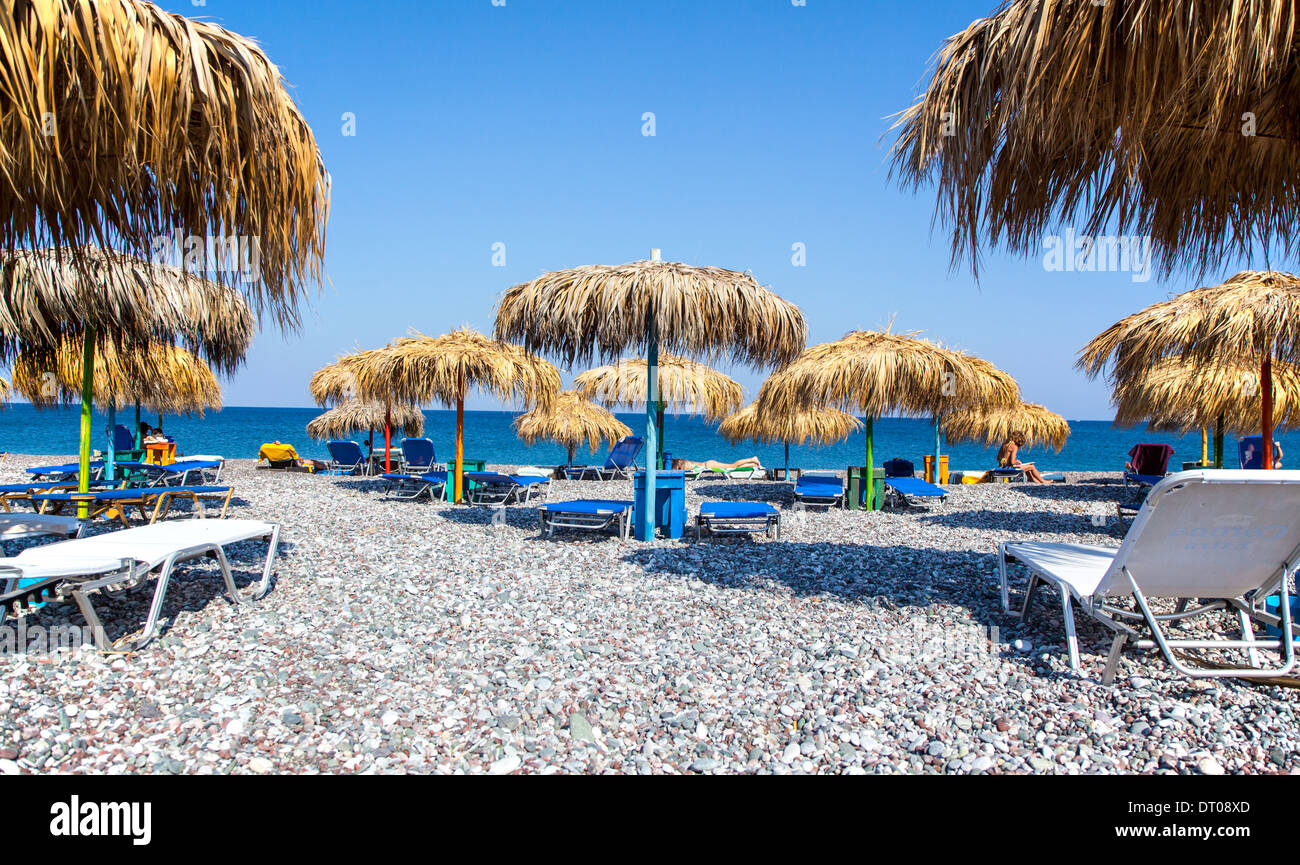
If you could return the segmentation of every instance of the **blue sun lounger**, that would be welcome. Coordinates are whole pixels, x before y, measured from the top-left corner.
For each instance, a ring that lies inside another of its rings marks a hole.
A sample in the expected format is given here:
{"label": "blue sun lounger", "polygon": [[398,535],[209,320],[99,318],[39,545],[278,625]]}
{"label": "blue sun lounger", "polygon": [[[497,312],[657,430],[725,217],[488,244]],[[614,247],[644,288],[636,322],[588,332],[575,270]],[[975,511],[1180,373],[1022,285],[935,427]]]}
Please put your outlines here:
{"label": "blue sun lounger", "polygon": [[465,490],[468,502],[474,505],[497,504],[506,504],[512,499],[526,504],[535,492],[541,491],[545,494],[549,489],[550,478],[545,476],[523,475],[508,475],[496,472],[464,472],[464,478],[475,483],[475,487]]}
{"label": "blue sun lounger", "polygon": [[[43,480],[66,481],[77,481],[80,470],[79,462],[54,465],[30,467],[25,470],[35,478]],[[105,463],[101,460],[93,460],[89,462],[91,480],[98,479],[102,474]]]}
{"label": "blue sun lounger", "polygon": [[695,523],[697,541],[706,534],[750,534],[762,530],[769,538],[780,539],[780,512],[772,504],[760,502],[706,502],[701,504]]}
{"label": "blue sun lounger", "polygon": [[406,437],[401,440],[400,446],[403,463],[403,470],[406,474],[423,475],[434,471],[436,466],[440,467],[436,459],[434,444],[431,439]]}
{"label": "blue sun lounger", "polygon": [[431,501],[441,497],[448,480],[448,473],[444,471],[417,473],[390,473],[380,476],[386,483],[385,494],[388,498],[407,500],[414,500],[427,494]]}
{"label": "blue sun lounger", "polygon": [[921,499],[936,500],[941,503],[946,499],[947,492],[941,488],[922,479],[913,477],[908,478],[900,477],[884,479],[886,498],[885,504],[892,506],[903,506],[915,504]]}
{"label": "blue sun lounger", "polygon": [[845,499],[845,490],[843,482],[838,476],[805,474],[800,477],[794,486],[794,498],[796,503],[809,504],[839,505],[843,507]]}
{"label": "blue sun lounger", "polygon": [[635,436],[628,436],[619,440],[612,448],[603,466],[563,466],[563,473],[566,480],[585,479],[588,474],[594,475],[596,480],[609,480],[619,478],[628,479],[638,468],[636,460],[643,447],[643,439]]}
{"label": "blue sun lounger", "polygon": [[629,536],[633,502],[620,500],[575,500],[543,504],[538,509],[542,533],[546,537],[551,537],[556,528],[563,528],[591,531],[603,530],[613,525],[621,539],[627,540]]}
{"label": "blue sun lounger", "polygon": [[69,504],[87,503],[90,507],[89,517],[94,518],[114,509],[123,526],[130,527],[126,509],[132,505],[138,508],[142,518],[151,524],[166,516],[175,499],[179,498],[191,501],[199,518],[206,516],[203,499],[216,499],[221,501],[220,517],[225,518],[234,490],[228,486],[165,486],[99,490],[86,493],[72,492],[32,493],[32,502],[39,505],[39,513],[45,514],[51,507],[56,513]]}
{"label": "blue sun lounger", "polygon": [[207,480],[207,472],[214,472],[218,477],[223,464],[221,460],[184,460],[165,465],[129,461],[116,463],[115,468],[122,473],[122,479],[137,482],[136,485],[153,486],[183,486],[195,481],[202,484]]}

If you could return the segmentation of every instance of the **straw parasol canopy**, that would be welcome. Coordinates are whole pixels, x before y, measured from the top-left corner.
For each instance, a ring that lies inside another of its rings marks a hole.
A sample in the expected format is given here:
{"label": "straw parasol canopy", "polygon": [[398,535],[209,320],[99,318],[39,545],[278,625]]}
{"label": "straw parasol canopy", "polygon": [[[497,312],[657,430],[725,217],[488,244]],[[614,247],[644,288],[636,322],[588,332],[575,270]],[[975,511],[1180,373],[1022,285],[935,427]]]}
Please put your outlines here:
{"label": "straw parasol canopy", "polygon": [[355,373],[350,369],[348,358],[340,358],[340,360],[321,368],[314,373],[309,383],[309,389],[313,398],[317,404],[323,407],[354,401],[357,388]]}
{"label": "straw parasol canopy", "polygon": [[1011,406],[988,409],[964,409],[944,415],[942,419],[943,432],[950,441],[968,441],[981,443],[986,447],[999,446],[1011,438],[1012,433],[1019,432],[1025,436],[1027,448],[1041,444],[1058,452],[1064,447],[1070,434],[1068,422],[1061,416],[1038,404],[1019,402]]}
{"label": "straw parasol canopy", "polygon": [[[1237,434],[1249,433],[1257,428],[1262,410],[1259,367],[1252,363],[1239,361],[1215,364],[1199,363],[1176,357],[1162,359],[1138,373],[1116,383],[1113,399],[1116,409],[1115,426],[1132,426],[1145,421],[1152,430],[1185,433],[1218,425]],[[1275,361],[1272,366],[1273,420],[1275,429],[1293,428],[1300,417],[1300,366]]]}
{"label": "straw parasol canopy", "polygon": [[1193,364],[1215,366],[1240,362],[1259,364],[1261,428],[1264,438],[1265,468],[1272,468],[1273,360],[1300,363],[1300,277],[1275,271],[1242,271],[1218,286],[1194,289],[1151,306],[1116,323],[1088,343],[1081,351],[1078,366],[1094,378],[1110,365],[1117,382],[1139,375],[1165,358],[1179,357]]}
{"label": "straw parasol canopy", "polygon": [[1295,185],[1295,147],[1300,141],[1300,90],[1295,76],[1300,45],[1295,11],[1288,3],[1056,2],[1013,0],[949,39],[938,54],[937,66],[923,94],[897,118],[892,167],[908,186],[937,182],[936,217],[951,227],[954,261],[968,254],[975,265],[980,244],[999,244],[1024,255],[1040,253],[1044,235],[1063,222],[1083,222],[1088,235],[1114,234],[1150,237],[1153,256],[1166,273],[1180,264],[1200,269],[1277,244],[1293,249],[1300,223],[1300,198]]}
{"label": "straw parasol canopy", "polygon": [[342,403],[322,413],[307,424],[306,431],[311,438],[318,440],[340,439],[359,431],[372,432],[388,424],[391,428],[400,430],[403,435],[413,437],[422,436],[424,428],[424,415],[417,406],[407,403],[390,406],[382,403],[361,401],[353,399]]}
{"label": "straw parasol canopy", "polygon": [[786,477],[789,478],[789,445],[811,442],[820,445],[833,444],[864,428],[862,422],[848,413],[829,407],[816,407],[806,408],[787,414],[763,412],[758,399],[723,420],[718,429],[718,433],[734,445],[742,441],[784,444]]}
{"label": "straw parasol canopy", "polygon": [[[670,354],[660,354],[658,367],[660,404],[673,410],[701,414],[708,420],[720,420],[743,405],[743,388],[735,380],[702,363]],[[646,403],[648,390],[648,368],[645,358],[623,360],[580,373],[574,380],[575,389],[584,397],[604,404],[633,408]]]}
{"label": "straw parasol canopy", "polygon": [[124,350],[149,349],[160,343],[179,343],[198,353],[223,372],[232,372],[239,366],[256,333],[256,319],[246,297],[238,290],[166,265],[115,252],[92,249],[0,249],[0,359],[11,360],[20,350],[30,357],[43,353],[52,361],[65,353],[70,342],[90,332],[96,340]]}
{"label": "straw parasol canopy", "polygon": [[530,446],[544,440],[556,442],[565,447],[568,453],[568,464],[572,465],[576,449],[585,442],[593,453],[606,441],[611,445],[626,436],[631,435],[631,430],[606,409],[592,402],[575,390],[567,390],[558,393],[550,410],[536,408],[516,418],[514,424],[518,436]]}
{"label": "straw parasol canopy", "polygon": [[531,351],[555,355],[567,364],[613,358],[625,352],[647,352],[653,320],[656,345],[676,354],[713,356],[726,355],[756,368],[791,361],[806,344],[806,325],[798,308],[758,284],[750,274],[712,267],[699,267],[677,262],[641,260],[621,265],[593,265],[552,272],[506,290],[497,307],[496,337],[520,342]]}
{"label": "straw parasol canopy", "polygon": [[[94,404],[119,410],[138,404],[161,414],[196,414],[202,417],[206,409],[220,409],[222,405],[221,389],[211,367],[185,348],[156,343],[144,350],[120,350],[106,343],[96,348],[92,384]],[[14,384],[22,395],[38,408],[76,402],[81,396],[83,387],[81,345],[67,338],[50,367],[43,357],[21,353],[12,365]]]}
{"label": "straw parasol canopy", "polygon": [[805,345],[807,328],[799,309],[760,285],[748,273],[662,261],[656,248],[649,259],[616,266],[593,265],[552,272],[508,289],[497,306],[496,337],[521,341],[529,351],[554,354],[568,365],[598,357],[604,361],[625,353],[643,353],[647,360],[646,449],[658,457],[647,461],[636,533],[638,540],[651,540],[655,526],[650,501],[662,452],[659,443],[659,349],[681,354],[725,355],[754,367],[779,364],[792,360]]}
{"label": "straw parasol canopy", "polygon": [[314,136],[288,92],[280,72],[255,43],[208,22],[187,19],[140,0],[49,0],[11,4],[0,20],[0,71],[7,106],[0,118],[0,152],[6,169],[0,175],[0,248],[95,245],[148,257],[159,237],[236,237],[257,242],[255,273],[216,273],[218,281],[243,284],[259,314],[267,312],[281,325],[292,323],[306,282],[320,282],[330,185]]}
{"label": "straw parasol canopy", "polygon": [[11,383],[7,380],[0,378],[0,404],[7,404],[12,399],[12,388]]}
{"label": "straw parasol canopy", "polygon": [[942,346],[913,334],[872,331],[855,331],[834,342],[811,346],[766,383],[757,398],[760,412],[791,415],[811,406],[828,406],[862,414],[866,420],[866,464],[868,497],[873,494],[871,478],[874,466],[874,418],[893,413],[939,418],[942,414],[964,408],[1012,405],[1020,398],[1015,380],[986,361]]}
{"label": "straw parasol canopy", "polygon": [[559,372],[553,365],[519,346],[491,339],[466,327],[438,337],[430,337],[419,334],[394,340],[386,347],[349,356],[342,361],[356,376],[359,398],[369,400],[411,402],[417,404],[440,403],[457,409],[457,444],[455,500],[460,502],[463,483],[463,424],[464,400],[471,389],[482,391],[506,400],[515,400],[527,406],[551,410],[560,385]]}

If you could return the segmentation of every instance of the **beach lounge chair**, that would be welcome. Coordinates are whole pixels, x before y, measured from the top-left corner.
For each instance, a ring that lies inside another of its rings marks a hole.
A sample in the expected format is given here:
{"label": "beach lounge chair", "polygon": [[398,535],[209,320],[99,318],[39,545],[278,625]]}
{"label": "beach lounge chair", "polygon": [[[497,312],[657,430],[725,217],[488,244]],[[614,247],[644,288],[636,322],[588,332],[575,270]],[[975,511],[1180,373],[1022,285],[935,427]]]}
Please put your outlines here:
{"label": "beach lounge chair", "polygon": [[163,465],[144,462],[119,462],[116,467],[130,486],[180,486],[206,482],[219,477],[223,464],[221,459],[200,459],[194,458]]}
{"label": "beach lounge chair", "polygon": [[[80,465],[76,462],[64,464],[30,467],[25,470],[37,480],[55,482],[68,481],[77,482],[80,471]],[[89,464],[91,480],[97,480],[102,477],[104,462],[100,460],[91,460]]]}
{"label": "beach lounge chair", "polygon": [[794,487],[794,498],[796,503],[834,505],[845,506],[845,487],[842,479],[835,475],[805,474],[800,476]]}
{"label": "beach lounge chair", "polygon": [[626,541],[629,537],[633,502],[617,500],[575,500],[542,504],[538,509],[542,534],[549,539],[557,528],[591,531],[601,530],[614,526],[620,538]]}
{"label": "beach lounge chair", "polygon": [[[229,597],[238,604],[260,599],[269,591],[280,529],[277,523],[248,520],[186,520],[155,524],[29,548],[14,557],[0,559],[0,576],[20,583],[17,600],[9,593],[0,598],[6,604],[70,598],[75,601],[93,632],[99,649],[138,650],[151,641],[155,635],[170,579],[177,564],[206,556],[216,559]],[[156,574],[155,588],[146,623],[138,635],[133,634],[110,645],[92,601],[92,595],[142,586],[152,574]],[[236,588],[225,548],[237,543],[265,539],[269,546],[258,585],[246,594]]]}
{"label": "beach lounge chair", "polygon": [[[1066,543],[1010,542],[999,544],[999,579],[1003,610],[1009,608],[1007,565],[1018,561],[1030,571],[1020,616],[1026,614],[1035,586],[1048,583],[1058,591],[1062,603],[1070,665],[1077,670],[1080,665],[1074,618],[1075,603],[1115,634],[1102,680],[1106,684],[1113,679],[1124,644],[1130,642],[1143,649],[1158,649],[1175,669],[1189,676],[1255,677],[1287,673],[1293,663],[1293,634],[1288,611],[1272,618],[1284,631],[1276,640],[1256,640],[1251,619],[1267,620],[1263,598],[1280,590],[1285,609],[1288,577],[1293,576],[1300,554],[1300,472],[1212,471],[1195,470],[1172,475],[1155,484],[1118,548]],[[1236,613],[1243,635],[1240,640],[1168,638],[1164,624],[1217,611]],[[1188,664],[1185,652],[1189,650],[1248,651],[1250,666],[1205,668]],[[1263,648],[1281,651],[1281,666],[1268,671],[1257,666],[1256,653]],[[1158,597],[1179,602],[1172,612],[1154,613],[1150,601]],[[1145,623],[1154,639],[1141,639],[1136,626]],[[1131,597],[1132,606],[1119,601]]]}
{"label": "beach lounge chair", "polygon": [[[11,513],[11,503],[20,502],[29,502],[35,510],[36,505],[31,498],[33,494],[46,492],[75,491],[79,485],[75,481],[52,482],[48,481],[8,484],[0,485],[0,511]],[[91,489],[101,488],[107,485],[105,481],[94,481],[89,485]]]}
{"label": "beach lounge chair", "polygon": [[768,470],[760,466],[746,466],[730,468],[710,468],[702,466],[694,466],[683,470],[686,478],[690,480],[696,480],[703,476],[728,479],[752,479],[757,475],[766,476]]}
{"label": "beach lounge chair", "polygon": [[1168,462],[1174,451],[1173,447],[1163,444],[1141,443],[1134,446],[1129,453],[1129,460],[1126,464],[1123,478],[1125,489],[1129,487],[1130,483],[1137,485],[1139,489],[1153,486],[1166,475]]}
{"label": "beach lounge chair", "polygon": [[496,472],[464,472],[465,481],[473,482],[475,486],[466,488],[465,493],[468,502],[473,505],[506,504],[513,500],[525,503],[536,493],[549,494],[550,477],[542,474],[528,474],[508,475]]}
{"label": "beach lounge chair", "polygon": [[402,438],[400,446],[403,463],[403,473],[421,475],[443,468],[437,463],[434,445],[430,438]]}
{"label": "beach lounge chair", "polygon": [[630,479],[633,473],[639,468],[636,461],[643,447],[643,439],[635,436],[628,436],[619,440],[612,448],[603,466],[567,466],[562,469],[566,480],[585,479],[589,476],[594,476],[596,480]]}
{"label": "beach lounge chair", "polygon": [[143,457],[145,452],[143,447],[136,448],[136,438],[128,428],[121,424],[115,424],[113,430],[114,462],[131,461],[140,461]]}
{"label": "beach lounge chair", "polygon": [[[1257,434],[1242,437],[1238,442],[1239,456],[1239,468],[1263,470],[1263,444],[1262,435]],[[1281,445],[1274,440],[1274,469],[1281,468],[1282,452]]]}
{"label": "beach lounge chair", "polygon": [[914,463],[908,460],[900,458],[896,458],[886,461],[882,464],[885,478],[903,477],[910,478],[915,476],[915,468]]}
{"label": "beach lounge chair", "polygon": [[63,507],[84,502],[89,505],[89,517],[93,518],[111,513],[126,527],[130,526],[128,507],[137,507],[142,518],[152,524],[165,517],[176,499],[191,501],[198,519],[206,517],[205,499],[215,499],[221,502],[220,518],[225,518],[234,489],[228,486],[205,486],[162,486],[96,490],[86,493],[73,491],[59,492],[33,492],[30,499],[38,506],[40,514],[59,513]]}
{"label": "beach lounge chair", "polygon": [[85,523],[77,518],[52,515],[30,514],[9,514],[0,514],[0,542],[23,540],[35,537],[50,536],[61,536],[65,538],[79,537],[84,530]]}
{"label": "beach lounge chair", "polygon": [[759,502],[706,502],[701,504],[695,523],[697,540],[708,534],[750,534],[762,530],[769,538],[780,539],[780,512],[772,504]]}
{"label": "beach lounge chair", "polygon": [[419,474],[405,473],[394,473],[382,474],[381,479],[386,482],[385,495],[390,498],[406,500],[414,500],[426,494],[432,501],[441,497],[448,481],[448,471],[437,471]]}
{"label": "beach lounge chair", "polygon": [[366,475],[369,470],[369,463],[359,443],[352,441],[331,440],[326,443],[331,458],[324,473],[328,475]]}
{"label": "beach lounge chair", "polygon": [[920,500],[936,501],[940,504],[946,500],[947,492],[943,489],[922,479],[913,477],[886,477],[884,481],[885,495],[885,506],[898,507],[918,504]]}

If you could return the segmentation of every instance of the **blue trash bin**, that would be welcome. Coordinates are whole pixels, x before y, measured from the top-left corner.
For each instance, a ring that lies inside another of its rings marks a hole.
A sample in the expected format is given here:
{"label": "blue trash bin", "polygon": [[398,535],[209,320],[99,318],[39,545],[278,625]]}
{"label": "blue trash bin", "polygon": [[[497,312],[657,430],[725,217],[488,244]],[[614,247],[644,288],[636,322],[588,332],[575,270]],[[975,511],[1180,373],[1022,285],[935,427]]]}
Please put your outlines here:
{"label": "blue trash bin", "polygon": [[[685,473],[680,471],[656,472],[655,502],[653,514],[655,528],[663,530],[668,538],[677,539],[683,536],[686,522],[685,491]],[[640,503],[646,483],[646,475],[644,471],[634,472],[634,502]],[[641,517],[634,507],[634,525],[639,525]]]}

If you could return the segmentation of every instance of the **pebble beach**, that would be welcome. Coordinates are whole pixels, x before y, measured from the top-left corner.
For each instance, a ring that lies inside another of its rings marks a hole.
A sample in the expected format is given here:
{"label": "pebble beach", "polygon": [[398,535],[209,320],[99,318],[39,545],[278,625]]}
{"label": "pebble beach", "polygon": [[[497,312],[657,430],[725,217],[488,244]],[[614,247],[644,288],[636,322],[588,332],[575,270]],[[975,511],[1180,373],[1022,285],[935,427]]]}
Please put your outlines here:
{"label": "pebble beach", "polygon": [[[0,769],[1,773],[667,773],[848,774],[875,773],[1289,773],[1300,769],[1295,689],[1181,677],[1158,654],[1126,649],[1114,686],[1098,683],[1110,641],[1104,629],[1079,616],[1082,674],[1069,669],[1059,601],[1043,590],[1024,621],[1002,612],[997,592],[995,545],[1011,538],[1119,545],[1114,504],[1125,496],[1113,472],[1067,473],[1067,483],[955,485],[943,506],[879,512],[792,508],[790,484],[705,478],[687,483],[688,512],[707,500],[770,501],[784,510],[781,538],[622,542],[611,533],[540,535],[535,503],[511,505],[494,521],[493,509],[387,500],[376,481],[258,470],[252,460],[230,460],[222,480],[236,488],[230,516],[280,522],[283,532],[273,591],[252,606],[229,603],[213,565],[193,562],[172,581],[160,637],[136,654],[112,655],[85,648],[40,656],[0,656]],[[100,603],[111,638],[133,631],[145,619],[150,593]],[[550,498],[631,498],[631,482],[555,481]],[[28,617],[29,627],[83,623],[74,605],[62,603]],[[251,544],[232,550],[241,586],[256,579],[263,549]],[[16,481],[25,467],[59,458],[13,456],[0,475]],[[1014,572],[1012,604],[1018,608],[1023,572]]]}

